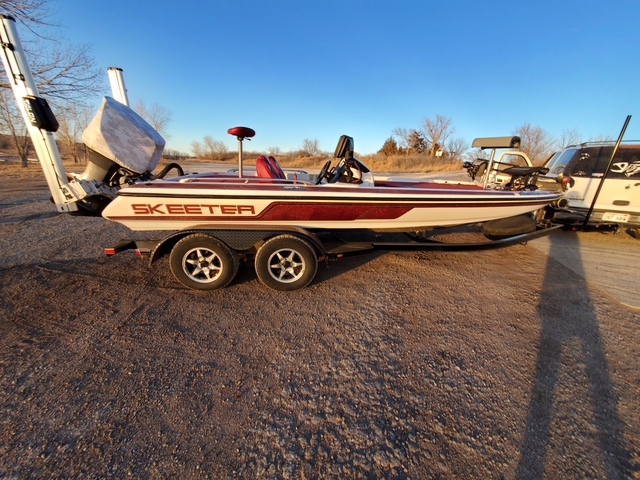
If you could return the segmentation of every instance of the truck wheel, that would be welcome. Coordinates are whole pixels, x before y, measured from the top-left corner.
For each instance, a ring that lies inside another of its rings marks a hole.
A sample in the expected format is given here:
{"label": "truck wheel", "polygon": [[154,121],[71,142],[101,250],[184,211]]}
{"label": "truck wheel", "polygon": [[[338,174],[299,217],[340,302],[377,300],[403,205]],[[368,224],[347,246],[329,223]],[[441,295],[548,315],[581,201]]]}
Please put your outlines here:
{"label": "truck wheel", "polygon": [[196,233],[187,236],[178,241],[171,251],[170,258],[171,271],[178,281],[189,288],[200,290],[213,290],[225,287],[231,282],[237,273],[239,265],[238,255],[222,242],[206,234]]}
{"label": "truck wheel", "polygon": [[315,250],[307,241],[293,235],[283,234],[267,240],[258,250],[255,257],[255,270],[260,281],[266,286],[275,290],[290,291],[306,287],[316,276],[318,262]]}

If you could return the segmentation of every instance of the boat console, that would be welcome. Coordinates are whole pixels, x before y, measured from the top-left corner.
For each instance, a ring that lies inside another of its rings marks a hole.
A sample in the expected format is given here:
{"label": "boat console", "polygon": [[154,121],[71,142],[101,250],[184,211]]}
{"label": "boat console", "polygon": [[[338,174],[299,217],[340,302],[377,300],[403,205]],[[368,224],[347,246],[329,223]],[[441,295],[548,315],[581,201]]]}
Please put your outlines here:
{"label": "boat console", "polygon": [[373,178],[369,169],[361,161],[354,157],[354,141],[352,137],[346,135],[342,135],[339,140],[336,148],[334,152],[334,157],[340,160],[335,167],[331,168],[331,160],[327,161],[321,170],[317,178],[316,184],[320,184],[324,178],[328,183],[334,183],[338,182],[359,184],[364,183],[369,183],[373,184]]}

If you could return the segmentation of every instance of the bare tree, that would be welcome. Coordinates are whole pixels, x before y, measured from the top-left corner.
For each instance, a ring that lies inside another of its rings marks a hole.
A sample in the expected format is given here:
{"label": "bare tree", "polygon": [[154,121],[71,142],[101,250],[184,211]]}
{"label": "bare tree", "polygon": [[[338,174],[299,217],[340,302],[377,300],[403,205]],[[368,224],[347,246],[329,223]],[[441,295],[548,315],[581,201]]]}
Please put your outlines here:
{"label": "bare tree", "polygon": [[196,141],[192,141],[191,144],[191,150],[195,157],[196,158],[204,158],[205,154],[205,149],[203,145],[200,142]]}
{"label": "bare tree", "polygon": [[59,128],[57,132],[57,138],[71,156],[72,156],[74,163],[78,163],[80,155],[84,150],[81,137],[82,133],[91,120],[92,111],[87,105],[78,105],[69,103],[61,108],[57,117],[59,124]]}
{"label": "bare tree", "polygon": [[436,152],[444,146],[447,139],[453,134],[455,130],[451,125],[451,119],[442,115],[437,115],[435,119],[424,118],[421,130],[428,145],[430,156],[435,156]]}
{"label": "bare tree", "polygon": [[46,19],[49,14],[46,8],[48,0],[0,0],[0,13],[8,15],[13,17],[17,20],[30,27],[34,25],[49,25]]}
{"label": "bare tree", "polygon": [[[21,39],[29,60],[32,73],[40,91],[43,95],[58,102],[80,102],[92,95],[102,92],[104,87],[104,73],[95,67],[94,61],[90,54],[90,45],[70,46],[47,30],[55,26],[47,21],[49,13],[47,10],[48,0],[0,0],[0,13],[9,15],[26,26],[31,34]],[[9,88],[3,66],[0,65],[1,76],[0,87]]]}
{"label": "bare tree", "polygon": [[314,156],[318,155],[320,151],[318,139],[304,139],[302,145],[301,149],[301,153],[307,156]]}
{"label": "bare tree", "polygon": [[411,134],[411,130],[404,128],[400,127],[393,129],[392,134],[400,138],[397,144],[400,151],[401,150],[407,151],[409,149],[409,145],[410,141],[409,141]]}
{"label": "bare tree", "polygon": [[577,145],[582,143],[582,135],[578,132],[576,128],[568,129],[563,130],[559,139],[559,148],[564,148],[571,145]]}
{"label": "bare tree", "polygon": [[208,159],[212,159],[214,154],[213,151],[214,149],[214,145],[215,141],[211,136],[205,135],[203,138],[202,145],[203,143],[204,154]]}
{"label": "bare tree", "polygon": [[23,120],[20,112],[19,112],[12,94],[9,90],[4,89],[0,89],[0,130],[7,133],[12,139],[16,153],[20,158],[22,167],[28,167],[28,156],[31,150],[32,145],[31,140],[28,134],[26,125]]}
{"label": "bare tree", "polygon": [[219,159],[221,159],[228,151],[228,150],[227,146],[223,142],[219,140],[215,140],[213,143],[212,147],[212,151],[215,156]]}
{"label": "bare tree", "polygon": [[530,159],[535,164],[542,164],[555,150],[556,140],[552,135],[541,127],[537,126],[531,126],[528,122],[514,130],[514,135],[518,135],[521,139],[521,144],[520,148]]}
{"label": "bare tree", "polygon": [[144,119],[162,136],[166,138],[170,138],[167,132],[168,125],[172,118],[171,112],[156,103],[153,104],[148,108],[142,100],[138,100],[134,106],[133,109]]}
{"label": "bare tree", "polygon": [[283,152],[279,146],[270,146],[272,147],[268,147],[267,150],[268,151],[270,155],[275,155],[273,156],[279,155]]}
{"label": "bare tree", "polygon": [[188,157],[186,153],[171,149],[165,149],[163,152],[162,157],[166,159],[175,160],[182,160]]}
{"label": "bare tree", "polygon": [[207,135],[203,137],[204,153],[208,158],[213,159],[221,159],[228,150],[225,144],[221,141],[215,140],[211,137]]}
{"label": "bare tree", "polygon": [[[81,103],[91,96],[102,93],[104,89],[104,73],[95,67],[94,61],[90,54],[90,47],[86,45],[61,47],[58,43],[51,43],[44,40],[38,40],[27,53],[30,60],[30,67],[41,94],[46,97],[53,103],[58,104],[68,102]],[[8,86],[3,74],[3,86]]]}
{"label": "bare tree", "polygon": [[[41,94],[49,99],[56,114],[63,116],[62,109],[67,108],[67,104],[81,105],[83,100],[103,90],[103,73],[96,68],[88,46],[65,47],[60,40],[42,35],[43,28],[54,26],[47,22],[48,13],[45,8],[49,0],[0,0],[0,13],[10,15],[27,26],[35,39],[24,39],[23,43],[35,81]],[[10,112],[17,111],[14,99],[9,95],[1,95],[0,100],[0,109],[3,113],[2,129],[14,138],[14,145],[22,145],[24,136],[28,137],[26,150],[16,147],[25,167],[30,139],[26,133],[21,116],[13,116]],[[9,92],[9,84],[4,71],[4,67],[0,64],[0,91]],[[24,131],[24,135],[19,134]]]}
{"label": "bare tree", "polygon": [[601,135],[593,136],[589,137],[588,141],[591,142],[602,142],[613,141],[613,138],[609,136],[604,134],[599,134]]}
{"label": "bare tree", "polygon": [[489,160],[489,155],[488,150],[483,150],[479,148],[473,148],[466,151],[462,158],[464,161],[468,161],[472,163],[477,160]]}
{"label": "bare tree", "polygon": [[468,143],[464,139],[460,138],[453,138],[448,141],[446,149],[448,154],[449,159],[454,160],[462,160],[465,152],[470,148]]}

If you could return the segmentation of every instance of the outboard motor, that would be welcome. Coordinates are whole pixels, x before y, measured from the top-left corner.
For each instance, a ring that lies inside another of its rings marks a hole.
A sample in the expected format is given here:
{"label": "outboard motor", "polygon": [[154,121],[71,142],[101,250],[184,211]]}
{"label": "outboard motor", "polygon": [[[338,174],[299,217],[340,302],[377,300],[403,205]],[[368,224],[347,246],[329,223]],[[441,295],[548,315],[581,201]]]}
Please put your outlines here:
{"label": "outboard motor", "polygon": [[150,172],[157,166],[166,142],[155,129],[129,107],[109,97],[104,97],[101,107],[82,135],[82,139],[89,151],[88,165],[79,179],[101,181],[112,187],[118,187],[150,177]]}

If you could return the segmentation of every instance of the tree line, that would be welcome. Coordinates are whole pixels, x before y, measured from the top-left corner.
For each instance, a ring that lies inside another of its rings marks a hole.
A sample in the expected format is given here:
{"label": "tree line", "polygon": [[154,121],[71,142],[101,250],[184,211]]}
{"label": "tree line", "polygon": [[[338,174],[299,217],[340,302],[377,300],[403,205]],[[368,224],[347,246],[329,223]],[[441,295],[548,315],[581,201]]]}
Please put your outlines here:
{"label": "tree line", "polygon": [[[227,160],[236,156],[236,152],[230,152],[226,145],[221,140],[214,140],[211,136],[205,135],[201,141],[192,141],[190,145],[192,155],[196,158],[212,160]],[[287,153],[303,157],[329,156],[329,153],[321,150],[319,146],[319,140],[315,138],[313,139],[305,138],[302,143],[299,149]],[[277,156],[284,153],[280,147],[276,146],[272,146],[266,149],[267,154]]]}
{"label": "tree line", "polygon": [[[392,135],[386,139],[378,153],[388,156],[405,155],[423,155],[427,157],[441,157],[453,160],[474,159],[478,157],[482,157],[483,153],[471,148],[469,143],[465,139],[453,137],[455,131],[451,118],[439,114],[434,118],[425,117],[421,125],[417,129],[397,128],[392,131]],[[526,123],[512,130],[511,134],[519,136],[521,140],[520,150],[526,154],[534,164],[542,164],[555,152],[567,146],[583,143],[583,137],[575,128],[563,130],[560,137],[556,137],[541,127]],[[604,136],[590,137],[587,141],[605,141],[611,138]]]}

